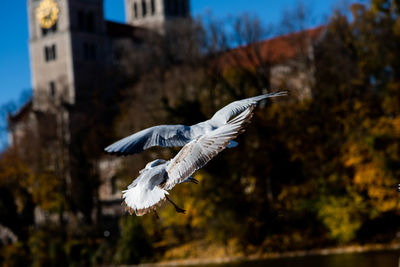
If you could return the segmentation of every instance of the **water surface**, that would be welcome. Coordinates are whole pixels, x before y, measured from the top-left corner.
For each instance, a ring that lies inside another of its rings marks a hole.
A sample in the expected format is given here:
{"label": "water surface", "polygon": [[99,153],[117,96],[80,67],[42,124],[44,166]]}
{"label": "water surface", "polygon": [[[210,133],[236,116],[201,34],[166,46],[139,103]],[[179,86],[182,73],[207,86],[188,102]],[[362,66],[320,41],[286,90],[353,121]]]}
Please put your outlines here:
{"label": "water surface", "polygon": [[375,267],[400,267],[399,263],[400,251],[398,250],[391,250],[389,251],[379,251],[358,253],[326,255],[319,255],[299,257],[295,257],[274,259],[260,260],[236,263],[213,265],[204,265],[202,266],[223,267],[240,267],[244,266],[249,267],[302,267]]}

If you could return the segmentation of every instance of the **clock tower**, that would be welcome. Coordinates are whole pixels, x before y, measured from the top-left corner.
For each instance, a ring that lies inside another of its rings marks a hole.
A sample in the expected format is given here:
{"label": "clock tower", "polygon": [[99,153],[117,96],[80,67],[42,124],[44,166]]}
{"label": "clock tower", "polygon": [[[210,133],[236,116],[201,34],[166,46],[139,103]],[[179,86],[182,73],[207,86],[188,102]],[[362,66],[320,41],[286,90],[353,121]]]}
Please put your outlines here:
{"label": "clock tower", "polygon": [[100,82],[98,78],[104,70],[107,63],[107,42],[105,21],[103,15],[103,0],[28,0],[29,32],[29,41],[31,72],[33,91],[33,110],[46,111],[61,101],[73,105],[77,104],[86,96],[92,93],[93,88],[98,88]]}

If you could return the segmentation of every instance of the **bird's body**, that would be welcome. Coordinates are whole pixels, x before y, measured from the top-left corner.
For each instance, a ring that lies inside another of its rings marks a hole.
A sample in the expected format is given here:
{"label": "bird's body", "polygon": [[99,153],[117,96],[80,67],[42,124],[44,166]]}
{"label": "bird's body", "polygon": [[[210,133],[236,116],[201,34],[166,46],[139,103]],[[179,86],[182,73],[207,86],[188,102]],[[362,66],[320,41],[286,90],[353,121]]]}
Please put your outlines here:
{"label": "bird's body", "polygon": [[139,216],[144,214],[148,212],[150,208],[156,205],[165,199],[165,197],[168,193],[165,189],[160,187],[161,184],[165,183],[167,174],[165,168],[167,163],[163,163],[157,166],[148,168],[143,170],[138,177],[134,180],[132,184],[128,186],[128,190],[123,191],[124,202],[127,206],[127,210],[132,214],[133,210]]}
{"label": "bird's body", "polygon": [[[211,119],[190,126],[180,125],[160,125],[151,127],[138,132],[122,139],[105,148],[106,153],[121,155],[129,155],[139,153],[146,149],[154,146],[171,147],[179,147],[183,146],[208,132],[215,130],[224,125],[229,121],[229,119],[253,105],[257,105],[258,102],[264,99],[279,96],[283,96],[287,94],[286,90],[281,92],[266,94],[248,98],[232,102],[215,113]],[[235,142],[231,142],[229,147],[237,146]]]}

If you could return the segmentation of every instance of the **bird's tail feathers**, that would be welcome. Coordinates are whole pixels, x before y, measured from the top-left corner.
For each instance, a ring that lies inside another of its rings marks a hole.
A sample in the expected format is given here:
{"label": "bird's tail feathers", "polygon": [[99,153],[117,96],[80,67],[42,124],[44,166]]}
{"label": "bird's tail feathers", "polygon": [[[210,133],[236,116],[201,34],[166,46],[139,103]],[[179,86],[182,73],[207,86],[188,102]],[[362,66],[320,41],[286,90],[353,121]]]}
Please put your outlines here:
{"label": "bird's tail feathers", "polygon": [[123,200],[122,205],[126,206],[125,210],[129,212],[132,216],[133,212],[135,212],[137,216],[141,216],[154,209],[157,205],[161,205],[162,201],[165,200],[166,195],[168,195],[167,191],[157,186],[151,189],[145,189],[141,187],[136,186],[127,190],[122,191],[122,196]]}

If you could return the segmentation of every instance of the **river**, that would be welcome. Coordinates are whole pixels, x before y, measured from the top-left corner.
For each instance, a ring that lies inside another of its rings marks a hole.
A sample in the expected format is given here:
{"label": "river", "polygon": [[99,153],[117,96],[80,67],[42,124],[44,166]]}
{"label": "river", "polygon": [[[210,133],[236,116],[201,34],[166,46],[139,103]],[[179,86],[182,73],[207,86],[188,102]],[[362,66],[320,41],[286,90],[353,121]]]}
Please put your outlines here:
{"label": "river", "polygon": [[400,251],[398,250],[389,250],[387,251],[374,251],[358,253],[325,255],[318,255],[297,257],[281,258],[249,261],[243,262],[222,264],[200,265],[198,266],[219,267],[239,267],[243,266],[250,267],[314,267],[400,267],[399,263]]}

